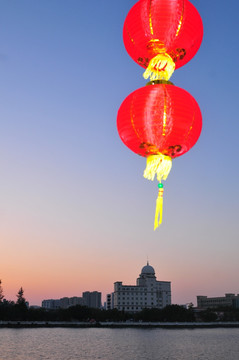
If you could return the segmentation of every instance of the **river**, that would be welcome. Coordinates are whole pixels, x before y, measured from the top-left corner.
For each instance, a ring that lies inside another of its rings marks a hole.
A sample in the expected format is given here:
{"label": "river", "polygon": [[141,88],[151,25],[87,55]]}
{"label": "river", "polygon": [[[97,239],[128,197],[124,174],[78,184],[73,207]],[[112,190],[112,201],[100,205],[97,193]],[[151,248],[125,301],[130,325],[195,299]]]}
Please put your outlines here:
{"label": "river", "polygon": [[133,328],[112,329],[98,328],[81,328],[77,329],[71,328],[50,328],[22,329],[12,329],[2,328],[0,331],[0,360],[97,360],[180,360],[235,360],[239,359],[239,328],[189,329],[179,329],[141,328],[137,329]]}

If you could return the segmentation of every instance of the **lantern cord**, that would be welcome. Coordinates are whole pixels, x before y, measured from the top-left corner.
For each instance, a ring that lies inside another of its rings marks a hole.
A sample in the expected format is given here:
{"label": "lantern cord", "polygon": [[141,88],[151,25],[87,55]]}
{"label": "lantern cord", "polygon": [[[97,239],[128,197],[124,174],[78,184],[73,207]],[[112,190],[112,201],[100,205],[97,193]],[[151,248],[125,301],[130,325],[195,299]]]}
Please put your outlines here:
{"label": "lantern cord", "polygon": [[155,155],[150,155],[147,157],[147,161],[146,166],[144,173],[144,177],[149,180],[154,180],[156,173],[157,175],[157,179],[160,183],[162,179],[163,180],[166,180],[172,166],[172,161],[171,157],[162,154],[159,154]]}
{"label": "lantern cord", "polygon": [[163,187],[159,187],[158,198],[157,196],[156,204],[155,215],[154,226],[154,230],[156,230],[158,226],[162,223],[163,209],[163,193],[164,191],[163,186],[160,182],[159,186],[160,185]]}
{"label": "lantern cord", "polygon": [[173,73],[175,69],[175,64],[172,58],[166,53],[161,54],[163,53],[157,55],[151,59],[148,66],[143,75],[144,78],[146,79],[150,78],[151,81],[156,80],[164,80],[168,81]]}

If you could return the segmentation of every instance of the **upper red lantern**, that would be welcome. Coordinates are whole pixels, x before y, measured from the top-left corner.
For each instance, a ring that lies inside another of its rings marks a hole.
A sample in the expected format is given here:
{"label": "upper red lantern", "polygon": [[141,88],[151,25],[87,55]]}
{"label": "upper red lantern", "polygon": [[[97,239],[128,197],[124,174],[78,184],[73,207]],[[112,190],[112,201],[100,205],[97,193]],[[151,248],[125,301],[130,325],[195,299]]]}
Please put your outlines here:
{"label": "upper red lantern", "polygon": [[[198,50],[202,41],[203,35],[203,26],[201,18],[196,8],[187,0],[139,0],[131,9],[128,14],[125,21],[123,31],[123,38],[125,47],[129,55],[140,65],[145,68],[151,65],[149,72],[154,72],[150,79],[164,79],[168,80],[175,68],[179,68],[191,60]],[[159,56],[155,62],[149,64],[155,56]],[[145,77],[151,76],[146,72]]]}
{"label": "upper red lantern", "polygon": [[117,119],[117,127],[121,139],[126,146],[139,155],[147,157],[151,155],[155,155],[162,154],[172,158],[182,155],[190,149],[197,141],[200,135],[202,127],[202,118],[200,109],[194,98],[186,91],[180,88],[170,84],[156,84],[143,87],[133,92],[124,100],[119,109]]}

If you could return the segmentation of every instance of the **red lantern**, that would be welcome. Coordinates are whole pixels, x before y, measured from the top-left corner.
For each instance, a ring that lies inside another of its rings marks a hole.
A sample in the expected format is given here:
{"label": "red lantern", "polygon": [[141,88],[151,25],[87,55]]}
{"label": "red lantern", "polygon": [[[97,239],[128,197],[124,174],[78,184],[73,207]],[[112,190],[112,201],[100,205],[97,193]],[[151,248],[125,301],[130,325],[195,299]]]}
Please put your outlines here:
{"label": "red lantern", "polygon": [[184,154],[196,143],[200,135],[202,124],[202,118],[199,106],[193,97],[186,91],[171,84],[156,84],[143,87],[133,92],[124,100],[119,109],[117,119],[118,132],[123,143],[134,152],[142,156],[156,155],[160,153],[174,158]]}
{"label": "red lantern", "polygon": [[[200,109],[194,98],[186,91],[168,82],[156,81],[159,83],[143,87],[130,94],[123,102],[118,110],[117,123],[118,132],[123,143],[134,152],[142,156],[147,157],[147,165],[144,173],[144,177],[153,181],[156,174],[159,182],[159,197],[158,195],[155,217],[155,229],[162,221],[163,186],[161,180],[166,180],[171,167],[171,159],[182,155],[195,145],[200,135],[202,127],[202,118]],[[160,221],[158,222],[159,213],[161,213]]]}
{"label": "red lantern", "polygon": [[125,47],[129,55],[140,65],[145,68],[149,67],[144,76],[152,80],[157,79],[164,79],[168,80],[175,68],[179,68],[188,62],[195,55],[199,48],[202,41],[203,33],[203,26],[201,18],[196,8],[187,0],[139,0],[131,9],[128,14],[125,21],[123,31],[123,38]]}
{"label": "red lantern", "polygon": [[128,96],[121,105],[117,117],[117,126],[120,137],[126,146],[136,153],[147,158],[147,164],[144,173],[144,177],[152,181],[157,174],[159,193],[156,203],[155,222],[155,229],[162,223],[163,189],[162,180],[166,180],[172,165],[172,159],[185,153],[194,145],[199,138],[202,126],[202,118],[199,106],[193,97],[186,91],[174,86],[168,81],[174,70],[186,64],[196,53],[201,45],[203,34],[203,26],[201,18],[195,7],[187,0],[139,0],[130,10],[124,23],[123,34],[124,43],[127,51],[134,61],[146,69],[143,77],[151,79],[150,86],[138,89]]}

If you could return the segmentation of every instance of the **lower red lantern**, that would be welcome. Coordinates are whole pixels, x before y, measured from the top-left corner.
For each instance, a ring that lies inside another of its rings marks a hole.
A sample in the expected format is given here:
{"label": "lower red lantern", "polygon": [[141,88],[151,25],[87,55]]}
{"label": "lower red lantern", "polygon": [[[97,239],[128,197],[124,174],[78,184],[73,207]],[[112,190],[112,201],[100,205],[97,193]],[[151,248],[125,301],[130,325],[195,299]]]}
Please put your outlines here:
{"label": "lower red lantern", "polygon": [[182,155],[195,145],[200,135],[202,127],[202,118],[200,109],[196,101],[188,92],[165,81],[156,81],[147,86],[143,87],[133,92],[124,100],[119,109],[117,119],[117,126],[120,137],[124,144],[134,152],[147,158],[147,164],[144,173],[144,177],[153,181],[156,175],[159,182],[159,194],[156,206],[154,229],[162,222],[163,187],[162,180],[166,180],[171,168],[172,159]]}

